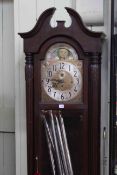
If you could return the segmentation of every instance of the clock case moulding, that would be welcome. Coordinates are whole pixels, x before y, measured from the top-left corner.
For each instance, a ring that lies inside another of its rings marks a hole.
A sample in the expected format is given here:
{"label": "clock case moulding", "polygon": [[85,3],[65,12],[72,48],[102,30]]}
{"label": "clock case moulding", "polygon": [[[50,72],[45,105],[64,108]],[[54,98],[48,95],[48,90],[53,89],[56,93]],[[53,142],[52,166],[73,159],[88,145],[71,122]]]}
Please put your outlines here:
{"label": "clock case moulding", "polygon": [[[24,51],[26,55],[25,71],[26,87],[26,96],[27,136],[27,148],[28,170],[28,175],[33,175],[36,168],[36,164],[35,157],[38,156],[39,160],[38,167],[42,175],[43,174],[51,174],[51,168],[49,165],[48,153],[47,152],[46,147],[42,146],[44,138],[42,126],[40,116],[40,110],[45,109],[52,109],[59,110],[58,104],[41,104],[41,94],[40,90],[41,85],[40,76],[41,65],[40,61],[44,59],[47,49],[54,44],[59,43],[66,43],[72,46],[76,51],[79,55],[79,59],[83,60],[84,66],[84,70],[83,79],[84,83],[83,90],[83,104],[65,104],[62,110],[64,119],[68,121],[67,116],[71,121],[73,117],[72,128],[67,129],[68,137],[73,130],[73,133],[80,132],[79,128],[74,126],[76,126],[76,119],[73,118],[77,118],[77,123],[79,120],[79,116],[82,116],[81,119],[83,121],[81,134],[82,143],[83,155],[81,159],[83,163],[81,173],[83,175],[100,175],[100,105],[100,98],[101,90],[100,92],[101,82],[101,51],[102,39],[104,38],[104,34],[100,32],[93,32],[87,29],[84,25],[80,16],[77,12],[70,8],[66,8],[67,11],[71,18],[72,23],[70,27],[64,27],[65,21],[57,21],[57,27],[53,28],[50,24],[50,21],[56,9],[55,8],[51,8],[44,11],[37,22],[34,28],[30,31],[26,33],[18,33],[24,40]],[[79,173],[77,156],[75,156],[76,153],[72,152],[71,154],[73,161],[73,165],[74,175]],[[72,145],[76,145],[75,148],[79,148],[79,144],[81,140],[73,137],[72,141]],[[78,149],[77,152],[81,152]],[[73,151],[73,148],[70,149]]]}

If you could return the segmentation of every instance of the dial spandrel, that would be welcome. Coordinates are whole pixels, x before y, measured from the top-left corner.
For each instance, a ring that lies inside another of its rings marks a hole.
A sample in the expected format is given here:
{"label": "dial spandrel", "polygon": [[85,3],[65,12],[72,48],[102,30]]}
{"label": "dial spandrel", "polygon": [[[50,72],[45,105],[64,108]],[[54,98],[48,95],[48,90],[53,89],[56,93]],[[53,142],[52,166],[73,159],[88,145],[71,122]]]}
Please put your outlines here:
{"label": "dial spandrel", "polygon": [[78,60],[78,56],[73,48],[67,44],[57,44],[53,46],[47,51],[45,60],[43,61],[42,62],[41,67],[41,71],[42,91],[42,102],[50,103],[54,102],[71,103],[82,103],[82,91],[83,81],[82,76],[83,70],[83,65],[82,61]]}

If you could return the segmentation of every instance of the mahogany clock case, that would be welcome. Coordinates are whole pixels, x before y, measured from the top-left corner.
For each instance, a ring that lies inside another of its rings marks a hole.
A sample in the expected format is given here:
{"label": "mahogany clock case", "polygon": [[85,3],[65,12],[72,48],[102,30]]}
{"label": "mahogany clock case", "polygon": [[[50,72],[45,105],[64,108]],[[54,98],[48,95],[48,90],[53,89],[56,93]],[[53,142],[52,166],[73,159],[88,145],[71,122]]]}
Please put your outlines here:
{"label": "mahogany clock case", "polygon": [[64,25],[64,21],[57,21],[57,27],[53,28],[51,27],[50,22],[52,15],[54,14],[55,8],[50,8],[43,13],[40,17],[36,25],[30,32],[24,33],[20,33],[20,35],[24,40],[24,51],[26,55],[26,65],[25,69],[26,87],[26,96],[27,118],[27,142],[28,170],[28,175],[33,175],[36,168],[36,164],[35,157],[38,156],[39,158],[38,166],[39,170],[42,175],[52,174],[51,169],[47,145],[45,137],[44,130],[41,118],[41,110],[60,110],[59,104],[63,102],[54,102],[54,100],[50,103],[42,102],[41,74],[41,62],[45,59],[45,55],[48,49],[53,45],[57,43],[64,43],[68,44],[73,47],[78,55],[78,59],[83,61],[83,98],[82,103],[65,103],[63,109],[61,109],[64,120],[68,141],[69,148],[73,167],[74,175],[80,174],[81,175],[100,175],[100,85],[101,63],[101,39],[103,35],[102,33],[93,32],[88,30],[84,25],[78,13],[72,9],[66,8],[67,11],[71,18],[72,22],[70,27],[66,28]]}

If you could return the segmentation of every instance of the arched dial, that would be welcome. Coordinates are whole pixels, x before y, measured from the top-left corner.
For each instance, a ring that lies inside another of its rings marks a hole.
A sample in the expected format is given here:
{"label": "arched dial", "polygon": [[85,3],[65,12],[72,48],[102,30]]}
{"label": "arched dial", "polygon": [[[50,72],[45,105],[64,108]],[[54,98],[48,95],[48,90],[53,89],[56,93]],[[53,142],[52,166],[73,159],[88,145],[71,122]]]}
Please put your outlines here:
{"label": "arched dial", "polygon": [[80,91],[82,87],[82,76],[80,71],[77,66],[71,63],[72,62],[64,61],[55,61],[52,63],[47,65],[43,65],[43,69],[46,71],[43,71],[43,77],[42,79],[43,87],[47,95],[53,99],[57,101],[68,101],[76,97]]}

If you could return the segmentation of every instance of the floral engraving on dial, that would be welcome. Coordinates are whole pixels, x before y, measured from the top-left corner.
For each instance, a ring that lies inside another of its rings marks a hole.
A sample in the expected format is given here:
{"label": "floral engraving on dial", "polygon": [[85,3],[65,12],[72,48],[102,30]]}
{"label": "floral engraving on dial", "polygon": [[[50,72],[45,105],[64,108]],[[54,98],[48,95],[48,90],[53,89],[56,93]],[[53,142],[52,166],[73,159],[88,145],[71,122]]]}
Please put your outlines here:
{"label": "floral engraving on dial", "polygon": [[68,101],[76,97],[80,91],[82,87],[82,78],[81,73],[77,66],[67,61],[55,61],[55,62],[47,65],[43,64],[43,70],[44,68],[42,79],[43,87],[47,95],[53,99],[57,101]]}

